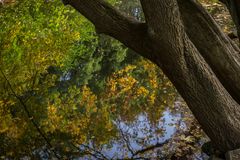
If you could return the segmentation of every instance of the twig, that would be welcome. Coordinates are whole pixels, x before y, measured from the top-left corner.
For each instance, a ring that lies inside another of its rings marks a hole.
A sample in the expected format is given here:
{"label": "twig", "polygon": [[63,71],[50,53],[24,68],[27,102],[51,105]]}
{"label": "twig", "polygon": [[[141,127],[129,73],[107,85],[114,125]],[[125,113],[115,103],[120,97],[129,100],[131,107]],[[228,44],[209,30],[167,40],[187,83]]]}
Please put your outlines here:
{"label": "twig", "polygon": [[27,115],[29,119],[32,123],[34,127],[35,127],[37,131],[42,137],[46,142],[49,147],[50,147],[50,151],[52,151],[54,155],[57,159],[61,160],[61,156],[58,155],[53,148],[53,147],[45,135],[38,126],[38,125],[34,120],[32,117],[33,117],[28,109],[28,108],[22,99],[17,95],[13,89],[12,85],[11,84],[4,73],[2,69],[0,67],[0,71],[6,81],[9,86],[9,87],[15,98],[17,98],[22,106],[23,106],[23,108]]}
{"label": "twig", "polygon": [[[77,146],[72,143],[70,144],[79,151],[90,155],[94,157],[99,160],[109,160],[111,159],[105,156],[105,155],[98,151],[86,145],[82,144],[78,145],[80,146],[84,146],[83,147],[88,149],[90,151],[82,150]],[[92,153],[93,152],[95,153]]]}
{"label": "twig", "polygon": [[119,129],[119,130],[123,139],[124,140],[129,151],[130,151],[132,155],[132,157],[135,153],[132,148],[130,144],[129,145],[129,141],[128,137],[125,136],[120,126]]}
{"label": "twig", "polygon": [[166,144],[169,143],[170,140],[169,139],[167,140],[163,141],[165,142],[155,144],[155,145],[150,146],[146,148],[136,151],[132,157],[133,157],[139,154],[142,154],[148,151],[153,150],[153,149],[162,147]]}

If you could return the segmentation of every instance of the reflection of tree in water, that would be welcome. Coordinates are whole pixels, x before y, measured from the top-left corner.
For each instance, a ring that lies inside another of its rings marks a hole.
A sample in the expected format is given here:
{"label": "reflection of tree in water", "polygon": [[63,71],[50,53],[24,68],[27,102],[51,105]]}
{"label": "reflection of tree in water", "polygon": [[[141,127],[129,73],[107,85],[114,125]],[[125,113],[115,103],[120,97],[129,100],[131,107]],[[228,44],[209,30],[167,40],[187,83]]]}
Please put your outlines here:
{"label": "reflection of tree in water", "polygon": [[[173,110],[167,110],[169,118],[174,118],[174,121],[168,121],[171,123],[165,124],[166,123],[163,117],[158,120],[159,124],[157,127],[156,124],[151,124],[151,123],[146,116],[147,114],[138,116],[141,118],[132,122],[125,123],[119,116],[115,121],[115,123],[118,127],[118,133],[119,139],[111,141],[110,149],[106,147],[101,148],[101,150],[93,149],[90,150],[86,148],[90,153],[99,155],[98,151],[99,152],[106,157],[101,159],[109,158],[107,159],[149,159],[153,158],[162,159],[201,159],[202,155],[200,151],[200,147],[202,142],[202,133],[196,122],[192,117],[187,108],[178,101],[175,103],[175,107],[170,108]],[[170,125],[175,130],[170,136],[166,136],[169,129],[166,125]],[[116,154],[111,154],[114,152]],[[110,150],[113,149],[114,151]]]}
{"label": "reflection of tree in water", "polygon": [[[68,92],[52,92],[47,94],[48,90],[41,91],[39,95],[43,101],[42,104],[47,106],[47,111],[42,108],[41,114],[31,113],[38,115],[34,119],[30,118],[38,123],[42,132],[50,139],[51,149],[38,137],[36,132],[31,131],[27,138],[32,136],[34,140],[31,145],[35,147],[30,149],[27,154],[31,157],[52,158],[54,152],[69,159],[76,157],[103,159],[138,159],[159,158],[186,157],[191,156],[196,153],[200,146],[197,142],[201,139],[202,134],[199,128],[193,128],[196,126],[193,118],[182,101],[178,97],[175,90],[163,74],[153,65],[146,61],[141,61],[134,65],[128,65],[121,70],[114,73],[109,79],[109,83],[104,92],[99,95],[95,95],[88,86],[84,86],[80,89],[73,86],[68,88]],[[35,103],[39,101],[38,97],[31,97],[26,104],[33,111],[32,109],[40,106]],[[30,145],[20,144],[18,145],[24,149]],[[23,149],[21,154],[25,154]]]}
{"label": "reflection of tree in water", "polygon": [[[135,105],[135,103],[131,104],[132,101],[141,101],[142,95],[136,99],[137,90],[147,84],[148,82],[142,82],[135,86],[131,83],[129,84],[131,89],[127,90],[129,92],[122,92],[129,88],[126,84],[120,85],[127,82],[123,81],[119,82],[117,79],[122,79],[123,78],[128,79],[128,77],[134,75],[134,71],[137,72],[135,67],[130,67],[131,69],[128,68],[125,74],[126,68],[118,72],[120,75],[114,75],[114,82],[118,82],[118,90],[114,87],[115,90],[108,92],[114,101],[108,101],[110,108],[112,119],[111,119],[117,129],[117,137],[113,137],[107,144],[100,145],[96,144],[90,149],[85,147],[85,149],[93,154],[97,151],[106,157],[110,157],[110,159],[115,159],[119,158],[126,159],[147,159],[151,158],[174,159],[188,158],[193,157],[200,156],[200,149],[202,137],[202,133],[196,122],[182,99],[178,97],[172,85],[170,85],[168,80],[162,75],[161,81],[157,82],[156,89],[152,85],[152,90],[149,89],[142,104]],[[163,87],[156,95],[155,93],[156,98],[153,102],[149,100],[151,94]],[[151,77],[151,80],[154,79],[152,74],[156,74],[158,72],[153,72],[155,66],[151,66],[152,70],[147,70],[151,73],[145,74]],[[115,102],[119,102],[118,107]],[[149,80],[146,76],[144,79]],[[91,141],[91,148],[92,146],[93,142]]]}
{"label": "reflection of tree in water", "polygon": [[[160,157],[184,157],[188,154],[195,153],[199,146],[196,142],[202,135],[199,128],[193,128],[196,126],[186,107],[182,107],[182,102],[178,100],[176,91],[170,82],[157,67],[123,47],[119,42],[113,40],[108,37],[96,35],[92,25],[70,9],[62,6],[61,2],[45,1],[22,0],[19,4],[4,8],[4,23],[0,23],[1,33],[1,68],[6,75],[18,97],[14,96],[2,74],[0,80],[0,158],[19,159],[25,157],[30,157],[34,159],[53,159],[55,153],[63,159],[70,159],[87,156],[91,159],[143,158]],[[124,0],[119,4],[119,8],[143,20],[140,4],[137,0],[132,1]],[[23,101],[30,114],[27,117],[19,98]],[[41,136],[39,130],[46,137],[47,141]],[[33,121],[37,125],[32,125]],[[63,34],[59,35],[60,30]]]}

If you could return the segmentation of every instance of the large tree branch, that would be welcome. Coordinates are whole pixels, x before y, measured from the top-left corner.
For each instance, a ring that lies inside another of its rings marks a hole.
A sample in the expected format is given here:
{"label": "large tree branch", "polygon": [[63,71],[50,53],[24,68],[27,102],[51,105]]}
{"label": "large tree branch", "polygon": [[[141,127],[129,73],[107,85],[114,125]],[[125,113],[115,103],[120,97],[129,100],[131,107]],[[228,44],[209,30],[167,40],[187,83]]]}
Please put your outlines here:
{"label": "large tree branch", "polygon": [[135,27],[142,24],[140,22],[131,17],[128,17],[124,15],[107,3],[102,0],[64,0],[64,4],[68,4],[75,8],[77,10],[95,25],[97,32],[107,34],[118,36],[120,35],[118,34],[123,34],[130,33],[132,27]]}
{"label": "large tree branch", "polygon": [[[101,0],[70,0],[70,4],[95,24],[96,28],[102,32],[112,36],[119,40],[132,49],[148,58],[161,67],[165,73],[173,83],[188,105],[206,133],[212,139],[215,146],[223,152],[234,149],[239,148],[240,144],[240,139],[235,138],[240,136],[240,125],[235,125],[240,123],[240,113],[239,104],[236,103],[222,85],[211,69],[191,41],[185,32],[180,16],[178,5],[176,0],[141,0],[148,28],[145,25],[128,18],[110,6],[106,4]],[[137,28],[143,25],[144,27]]]}
{"label": "large tree branch", "polygon": [[149,59],[155,62],[155,58],[146,53],[151,53],[151,49],[149,41],[147,34],[147,28],[146,24],[138,21],[132,17],[126,15],[119,11],[115,8],[106,2],[102,0],[63,0],[64,5],[69,4],[77,10],[84,16],[94,24],[97,32],[106,34],[115,38],[120,41],[128,47],[136,51],[144,57]]}
{"label": "large tree branch", "polygon": [[[214,20],[201,5],[201,4],[194,0],[177,0],[181,15],[184,22],[184,27],[186,32],[188,36],[217,75],[220,80],[232,96],[240,103],[240,75],[239,77],[240,69],[240,58],[239,49],[221,30],[217,24]],[[181,23],[177,22],[175,20],[180,18],[177,17],[171,24],[165,23],[165,22],[169,21],[171,16],[163,16],[164,13],[160,10],[162,2],[155,0],[141,0],[141,2],[148,27],[148,31],[151,36],[159,36],[156,38],[166,39],[167,34],[171,34],[177,31]],[[174,13],[178,10],[177,9],[169,11],[170,15],[179,16]],[[167,32],[161,28],[168,28]],[[182,35],[176,35],[175,39],[180,36]],[[167,5],[169,9],[170,6]],[[161,21],[162,23],[158,22]]]}
{"label": "large tree branch", "polygon": [[[141,0],[141,1],[145,14],[147,25],[140,22],[131,17],[126,16],[102,0],[64,0],[65,4],[70,4],[87,18],[96,26],[96,30],[100,33],[104,33],[117,39],[123,43],[128,47],[132,48],[143,56],[155,62],[156,58],[156,55],[147,53],[152,53],[151,42],[149,35],[158,39],[165,39],[162,35],[171,34],[171,32],[175,32],[177,28],[177,23],[172,24],[173,27],[165,26],[169,28],[168,33],[163,33],[161,28],[168,23],[159,23],[159,19],[164,22],[168,21],[168,18],[164,19],[158,14],[162,14],[157,6],[161,7],[158,3],[160,2],[156,0],[149,1],[147,0]],[[189,37],[212,68],[222,83],[236,101],[240,102],[240,78],[238,75],[240,71],[240,64],[239,66],[240,58],[238,46],[233,45],[229,39],[223,34],[209,14],[198,4],[194,1],[190,0],[178,0],[178,1],[185,27]],[[168,44],[162,44],[160,45],[168,47]],[[174,15],[174,10],[170,13]],[[178,41],[182,39],[174,39]],[[173,31],[170,31],[171,27]],[[181,37],[180,35],[176,37]]]}
{"label": "large tree branch", "polygon": [[[214,145],[223,152],[240,147],[240,140],[236,141],[234,137],[238,137],[240,133],[240,126],[233,125],[240,122],[240,117],[239,106],[232,98],[222,85],[202,56],[186,34],[185,33],[183,25],[181,21],[180,14],[176,0],[141,0],[141,2],[146,19],[146,21],[149,26],[149,33],[153,39],[154,54],[157,54],[162,64],[162,68],[164,72],[172,82],[187,103],[193,113],[209,137],[214,141]],[[226,132],[222,132],[222,128],[226,128]],[[184,17],[190,19],[191,15]],[[197,45],[203,44],[204,40]],[[158,47],[161,43],[162,47]],[[199,32],[197,29],[195,32]]]}
{"label": "large tree branch", "polygon": [[[160,64],[162,69],[165,68],[170,68],[174,67],[172,63],[173,60],[171,59],[175,56],[174,61],[178,61],[178,62],[182,61],[183,56],[184,44],[183,38],[184,32],[176,0],[140,0],[148,27],[148,34],[151,39],[152,45],[154,50],[158,50],[158,53],[151,53],[157,55],[158,59],[160,58],[162,63]],[[178,44],[180,48],[173,48],[172,44]],[[169,48],[177,49],[171,52],[170,51],[166,52]],[[173,55],[174,53],[178,53],[179,55]],[[159,66],[160,61],[156,62]],[[173,43],[169,43],[170,40]],[[174,63],[174,65],[176,64],[178,63]],[[177,50],[180,49],[182,50]],[[176,67],[177,68],[180,66]]]}
{"label": "large tree branch", "polygon": [[221,30],[213,19],[200,4],[193,0],[178,0],[178,2],[180,9],[183,21],[184,21],[185,29],[188,35],[191,40],[208,63],[211,67],[224,86],[238,103],[240,103],[240,75],[239,77],[240,69],[240,59],[239,48],[231,42],[231,41]]}
{"label": "large tree branch", "polygon": [[[158,0],[140,0],[148,27],[148,32],[151,37],[152,38],[163,39],[167,36],[171,36],[174,31],[175,33],[173,34],[182,34],[182,32],[178,30],[179,26],[177,25],[183,25],[180,21],[180,16],[178,13],[178,8],[177,3],[173,3],[170,1],[162,2]],[[182,35],[178,35],[174,40],[179,41],[180,39],[178,38]],[[173,17],[171,16],[173,16],[177,17],[173,19],[169,19]],[[168,28],[168,31],[166,32],[165,28]],[[168,8],[164,8],[163,6],[164,5]],[[170,24],[166,22],[170,22],[171,20],[171,24]],[[168,45],[166,44],[165,44],[161,46]],[[164,42],[166,41],[161,41]]]}

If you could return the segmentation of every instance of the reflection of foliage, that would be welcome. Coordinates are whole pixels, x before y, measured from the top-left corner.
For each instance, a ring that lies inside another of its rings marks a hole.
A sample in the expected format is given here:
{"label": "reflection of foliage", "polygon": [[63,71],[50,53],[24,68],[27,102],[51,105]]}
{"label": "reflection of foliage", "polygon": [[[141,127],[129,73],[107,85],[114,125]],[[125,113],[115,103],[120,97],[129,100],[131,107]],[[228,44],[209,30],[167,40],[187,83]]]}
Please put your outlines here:
{"label": "reflection of foliage", "polygon": [[[150,120],[152,116],[152,122],[156,121],[161,115],[166,105],[172,105],[176,96],[176,92],[172,85],[159,69],[158,71],[156,66],[147,61],[141,60],[135,65],[131,65],[127,66],[123,69],[113,74],[113,76],[109,79],[108,83],[109,87],[108,94],[103,96],[112,99],[112,103],[119,102],[118,105],[121,105],[124,109],[124,111],[121,110],[121,115],[131,115],[131,119],[140,113],[136,110],[146,111],[146,113],[151,114],[150,110],[155,114],[149,115]],[[134,112],[131,114],[127,113],[132,110]]]}
{"label": "reflection of foliage", "polygon": [[[74,136],[79,136],[84,127],[78,126],[80,124],[85,125],[89,124],[90,113],[86,113],[88,117],[84,117],[77,114],[78,110],[74,111],[78,97],[63,97],[73,95],[78,96],[77,89],[73,87],[56,89],[56,84],[62,84],[67,81],[62,73],[71,73],[73,68],[81,73],[81,85],[86,84],[89,79],[89,75],[91,75],[100,68],[97,64],[100,58],[94,56],[97,44],[98,44],[97,37],[91,24],[82,17],[79,18],[77,13],[70,9],[63,6],[60,2],[45,1],[22,1],[10,6],[0,6],[0,16],[3,23],[0,24],[0,45],[1,49],[0,60],[0,66],[3,71],[11,82],[15,92],[26,104],[31,112],[35,121],[42,127],[49,137],[57,137],[51,141],[58,147],[59,138]],[[1,73],[0,86],[1,84],[0,97],[0,112],[1,116],[0,141],[2,145],[0,147],[0,153],[6,156],[13,157],[24,155],[33,156],[33,152],[37,149],[42,148],[45,144],[33,128],[27,117],[24,116],[24,112],[18,100],[12,94],[9,86]],[[66,110],[66,114],[62,114],[58,108],[66,102],[70,108],[60,108]],[[85,110],[89,110],[91,105],[90,101],[85,100],[85,104],[81,104]],[[83,90],[79,89],[87,97],[92,93],[86,86]],[[86,134],[74,140],[82,142],[86,139]],[[72,134],[64,134],[67,129],[71,130]],[[120,50],[122,46],[119,44],[114,45]],[[81,59],[84,59],[85,64],[81,67],[82,63]],[[67,93],[61,93],[55,90],[59,90]],[[80,97],[82,101],[85,98]],[[75,77],[71,76],[72,80]],[[79,60],[77,62],[72,60]],[[63,126],[66,128],[59,128]]]}
{"label": "reflection of foliage", "polygon": [[[173,116],[174,114],[178,114],[180,116],[178,121],[175,123],[176,131],[171,140],[171,142],[166,145],[164,149],[168,151],[164,153],[163,151],[160,151],[159,154],[169,158],[170,157],[174,159],[192,159],[193,157],[197,159],[200,158],[204,159],[204,156],[201,151],[201,145],[208,139],[203,139],[203,137],[206,137],[202,131],[199,125],[182,99],[178,99],[175,103],[173,113],[172,111]],[[168,149],[171,148],[171,150]]]}
{"label": "reflection of foliage", "polygon": [[[126,145],[126,141],[133,141],[143,149],[134,149],[135,157],[140,155],[144,157],[159,152],[156,148],[164,149],[164,155],[173,157],[173,152],[177,151],[175,156],[183,156],[192,146],[196,149],[200,146],[194,146],[202,135],[199,128],[192,129],[191,126],[196,126],[186,107],[177,107],[175,103],[178,96],[175,89],[169,81],[157,67],[148,61],[138,58],[118,42],[108,37],[96,35],[93,26],[84,18],[80,16],[70,8],[64,7],[59,2],[49,1],[43,1],[23,0],[9,5],[0,6],[0,17],[3,23],[0,24],[0,67],[8,78],[17,96],[13,95],[6,79],[0,74],[0,155],[11,159],[18,159],[24,156],[41,159],[44,155],[48,158],[54,157],[51,151],[52,149],[62,156],[70,159],[87,155],[105,158],[104,149],[113,147],[117,141],[124,147],[126,153],[131,152]],[[173,124],[177,129],[176,134],[171,141],[167,140],[164,145],[160,142],[152,144],[153,137],[161,139],[166,133],[165,121],[163,117],[167,109],[174,116],[182,112],[185,116],[181,119],[188,128],[181,128],[177,123]],[[138,19],[142,19],[138,1],[129,1],[123,0],[122,3],[117,3],[118,7],[124,10],[129,10],[129,14],[135,15]],[[53,148],[49,148],[32,124],[33,120],[48,138]],[[139,115],[144,115],[150,128],[138,127],[143,123],[138,121]],[[23,108],[17,97],[21,99],[31,113],[31,117],[26,116]],[[125,129],[120,135],[118,121],[125,124]],[[137,132],[145,133],[145,137],[136,137]],[[131,129],[135,129],[134,134],[129,133]],[[123,142],[123,136],[129,137]],[[132,56],[136,61],[130,61]],[[112,4],[117,1],[111,0]],[[173,148],[170,153],[169,148]]]}
{"label": "reflection of foliage", "polygon": [[[107,112],[106,108],[102,106],[99,110],[96,105],[97,97],[92,93],[88,87],[84,86],[83,85],[83,89],[79,89],[75,87],[69,88],[68,92],[64,94],[60,95],[59,93],[55,94],[52,98],[47,101],[52,104],[48,104],[48,114],[47,112],[48,117],[42,122],[46,132],[54,133],[55,132],[61,132],[71,137],[73,142],[79,144],[85,143],[88,137],[87,133],[90,131],[94,134],[99,134],[103,130],[105,135],[110,134],[113,129],[112,123],[109,123],[109,112]],[[104,141],[104,138],[108,138],[109,136],[101,137],[101,141]],[[95,139],[100,137],[89,137]],[[94,124],[98,121],[98,125]]]}

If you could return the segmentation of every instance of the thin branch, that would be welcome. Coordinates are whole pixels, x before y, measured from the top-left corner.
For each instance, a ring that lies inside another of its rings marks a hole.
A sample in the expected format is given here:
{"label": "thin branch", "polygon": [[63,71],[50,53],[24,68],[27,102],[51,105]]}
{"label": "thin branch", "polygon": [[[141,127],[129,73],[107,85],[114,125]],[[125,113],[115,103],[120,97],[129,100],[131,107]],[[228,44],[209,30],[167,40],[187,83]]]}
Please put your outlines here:
{"label": "thin branch", "polygon": [[72,143],[70,144],[81,153],[83,153],[85,156],[85,154],[88,155],[89,155],[97,159],[103,160],[101,159],[103,158],[97,157],[99,156],[90,152],[91,151],[82,150],[77,146]]}
{"label": "thin branch", "polygon": [[157,148],[163,147],[164,145],[170,142],[170,139],[166,140],[164,142],[160,143],[156,143],[156,144],[145,148],[137,151],[133,154],[133,157],[137,156],[138,154],[142,154],[148,151],[153,150]]}
{"label": "thin branch", "polygon": [[[80,146],[84,146],[82,147],[86,148],[87,150],[81,150],[79,147],[72,143],[71,144],[72,146],[81,152],[82,152],[86,153],[98,159],[103,160],[110,160],[110,158],[106,156],[102,153],[100,151],[96,150],[93,148],[89,146],[82,144],[78,145]],[[90,151],[86,151],[88,150],[89,150]]]}
{"label": "thin branch", "polygon": [[124,141],[125,142],[128,149],[131,153],[132,155],[132,157],[135,153],[130,144],[129,141],[128,137],[125,136],[120,126],[119,129],[119,130]]}
{"label": "thin branch", "polygon": [[[157,143],[154,145],[149,146],[140,150],[134,151],[130,144],[129,145],[129,140],[124,134],[121,128],[122,127],[119,127],[119,128],[121,135],[125,142],[129,151],[130,151],[132,155],[130,159],[147,159],[149,158],[139,157],[135,157],[138,156],[140,154],[142,154],[151,150],[156,149],[154,148],[159,148],[170,142],[170,139],[166,140],[165,141],[161,143]],[[119,126],[120,126],[120,122],[120,120],[118,119],[116,120]],[[126,158],[125,160],[127,160]]]}
{"label": "thin branch", "polygon": [[20,103],[23,107],[23,108],[29,119],[33,125],[36,129],[37,131],[42,137],[50,148],[50,151],[52,151],[54,155],[57,159],[61,160],[61,156],[59,156],[53,148],[52,144],[50,142],[46,136],[41,130],[38,125],[34,120],[33,117],[28,109],[28,108],[24,102],[15,92],[10,82],[6,76],[1,68],[0,67],[0,71],[7,83],[10,89],[14,96]]}
{"label": "thin branch", "polygon": [[82,144],[80,145],[96,153],[105,159],[110,159],[110,158],[104,155],[104,154],[97,150],[89,146]]}

